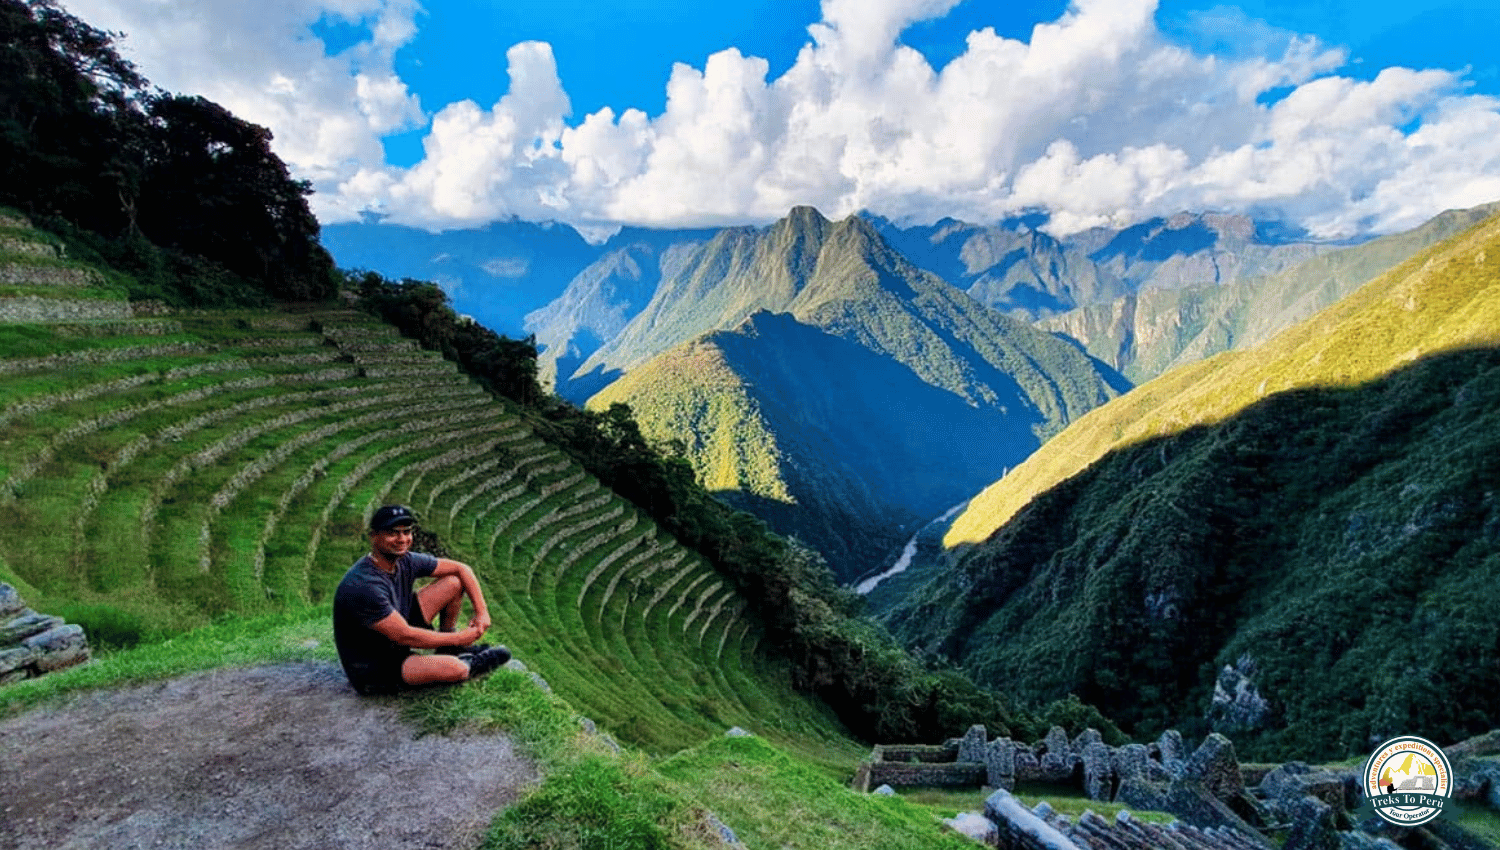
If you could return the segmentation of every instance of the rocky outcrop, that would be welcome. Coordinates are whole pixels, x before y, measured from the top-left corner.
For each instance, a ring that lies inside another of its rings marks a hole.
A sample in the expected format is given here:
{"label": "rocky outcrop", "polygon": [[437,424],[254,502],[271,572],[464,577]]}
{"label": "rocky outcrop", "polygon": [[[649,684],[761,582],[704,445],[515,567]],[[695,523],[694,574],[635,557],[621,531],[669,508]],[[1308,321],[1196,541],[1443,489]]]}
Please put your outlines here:
{"label": "rocky outcrop", "polygon": [[1209,718],[1217,732],[1231,733],[1258,729],[1264,726],[1271,713],[1270,703],[1258,690],[1254,680],[1257,665],[1250,655],[1244,655],[1233,665],[1224,665],[1217,679],[1209,710]]}
{"label": "rocky outcrop", "polygon": [[38,613],[27,607],[12,585],[0,583],[0,685],[35,677],[87,661],[91,655],[83,630],[80,626],[67,624],[61,618]]}

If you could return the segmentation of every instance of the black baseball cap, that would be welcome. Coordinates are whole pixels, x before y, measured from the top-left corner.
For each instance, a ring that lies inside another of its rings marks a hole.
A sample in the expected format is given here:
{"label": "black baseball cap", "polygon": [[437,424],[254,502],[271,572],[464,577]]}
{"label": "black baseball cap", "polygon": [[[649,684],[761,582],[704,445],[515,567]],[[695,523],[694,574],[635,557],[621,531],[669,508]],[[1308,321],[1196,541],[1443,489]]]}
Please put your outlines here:
{"label": "black baseball cap", "polygon": [[402,505],[385,505],[376,510],[370,521],[370,531],[386,531],[403,526],[413,526],[416,522],[416,518],[410,509]]}

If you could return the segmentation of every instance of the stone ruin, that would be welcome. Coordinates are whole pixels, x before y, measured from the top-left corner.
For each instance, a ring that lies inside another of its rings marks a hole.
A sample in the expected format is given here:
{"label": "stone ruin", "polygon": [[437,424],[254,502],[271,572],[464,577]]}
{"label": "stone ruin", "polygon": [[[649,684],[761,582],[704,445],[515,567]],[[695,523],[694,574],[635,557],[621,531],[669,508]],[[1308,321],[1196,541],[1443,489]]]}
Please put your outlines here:
{"label": "stone ruin", "polygon": [[88,661],[90,657],[90,650],[82,628],[77,625],[66,624],[62,618],[37,613],[26,606],[13,586],[0,582],[0,685],[38,676]]}
{"label": "stone ruin", "polygon": [[[935,747],[877,747],[855,776],[854,787],[865,792],[877,784],[895,787],[987,787],[995,789],[986,802],[984,816],[966,815],[963,831],[994,847],[1024,850],[1143,850],[1166,847],[1187,850],[1240,850],[1279,847],[1283,850],[1396,850],[1400,847],[1459,848],[1483,846],[1483,842],[1445,817],[1416,828],[1398,828],[1379,819],[1364,805],[1358,768],[1319,768],[1296,761],[1280,765],[1240,765],[1231,740],[1219,733],[1210,734],[1195,748],[1189,748],[1176,730],[1168,730],[1152,743],[1108,746],[1092,728],[1071,739],[1061,727],[1053,727],[1043,740],[1028,745],[1004,737],[989,740],[983,726],[973,726],[963,737]],[[1499,730],[1444,749],[1455,767],[1454,797],[1500,810],[1500,734]],[[1030,810],[1011,795],[1018,785],[1054,788],[1070,784],[1092,800],[1126,807],[1110,820],[1088,811],[1074,820],[1057,813],[1044,802]],[[1163,812],[1179,819],[1168,825],[1147,823],[1132,816],[1129,810]]]}

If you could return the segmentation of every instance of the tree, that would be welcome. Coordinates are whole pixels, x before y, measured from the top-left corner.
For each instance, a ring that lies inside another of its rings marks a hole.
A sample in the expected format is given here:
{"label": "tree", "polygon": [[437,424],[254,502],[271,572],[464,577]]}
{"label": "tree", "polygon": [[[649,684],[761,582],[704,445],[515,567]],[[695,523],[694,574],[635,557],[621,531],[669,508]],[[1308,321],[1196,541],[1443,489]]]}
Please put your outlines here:
{"label": "tree", "polygon": [[134,66],[115,51],[113,34],[94,28],[57,7],[53,0],[0,0],[0,121],[0,201],[42,215],[58,215],[90,229],[115,230],[128,224],[126,198],[133,198],[139,175],[137,148],[128,144],[145,121],[136,101],[147,83]]}
{"label": "tree", "polygon": [[139,220],[142,231],[157,244],[209,258],[242,277],[263,282],[271,296],[296,300],[328,297],[334,289],[332,260],[318,242],[319,227],[306,201],[312,190],[307,182],[292,179],[284,163],[271,151],[271,131],[238,118],[224,108],[203,98],[164,94],[151,97],[147,110],[151,130]]}

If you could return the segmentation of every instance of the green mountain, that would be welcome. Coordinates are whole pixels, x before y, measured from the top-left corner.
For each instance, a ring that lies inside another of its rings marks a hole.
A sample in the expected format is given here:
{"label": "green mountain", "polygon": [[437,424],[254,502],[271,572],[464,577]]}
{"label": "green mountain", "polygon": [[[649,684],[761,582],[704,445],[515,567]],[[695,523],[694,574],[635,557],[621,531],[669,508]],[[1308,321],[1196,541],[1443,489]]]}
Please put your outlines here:
{"label": "green mountain", "polygon": [[[620,401],[630,404],[647,436],[655,440],[682,439],[700,476],[786,533],[797,533],[829,557],[839,577],[849,579],[876,568],[910,522],[940,513],[1016,463],[1067,422],[1117,393],[1125,385],[1067,343],[981,305],[935,276],[918,269],[881,239],[868,222],[856,216],[834,224],[807,207],[766,229],[722,231],[660,289],[639,316],[582,368],[628,369],[624,377],[589,401],[595,409]],[[746,317],[761,311],[786,313],[786,321],[760,317],[742,326]]]}
{"label": "green mountain", "polygon": [[1490,612],[1500,603],[1500,501],[1500,220],[1499,215],[1403,263],[1341,302],[1254,350],[1227,354],[1170,373],[1083,417],[981,496],[951,529],[947,542],[961,546],[944,574],[897,607],[888,622],[910,644],[954,660],[979,679],[1027,701],[1075,693],[1135,731],[1213,726],[1234,731],[1237,748],[1261,755],[1354,755],[1375,739],[1403,732],[1452,741],[1500,720],[1491,696],[1500,686],[1491,657],[1500,643],[1500,629]]}
{"label": "green mountain", "polygon": [[596,406],[626,401],[651,435],[676,435],[705,485],[734,505],[766,519],[774,529],[812,543],[844,578],[853,578],[900,546],[912,523],[939,513],[981,486],[996,471],[1018,462],[1035,445],[1034,422],[992,406],[976,406],[927,382],[895,359],[798,321],[789,315],[759,312],[731,331],[717,331],[675,348],[627,374],[593,399]]}
{"label": "green mountain", "polygon": [[1114,367],[1135,382],[1146,381],[1174,367],[1201,360],[1218,352],[1254,346],[1343,298],[1368,281],[1421,250],[1453,236],[1495,213],[1500,203],[1470,209],[1445,212],[1417,229],[1319,255],[1278,274],[1177,288],[1153,288],[1125,294],[1106,302],[1085,303],[1071,311],[1041,319],[1038,325],[1078,340],[1089,353]]}

